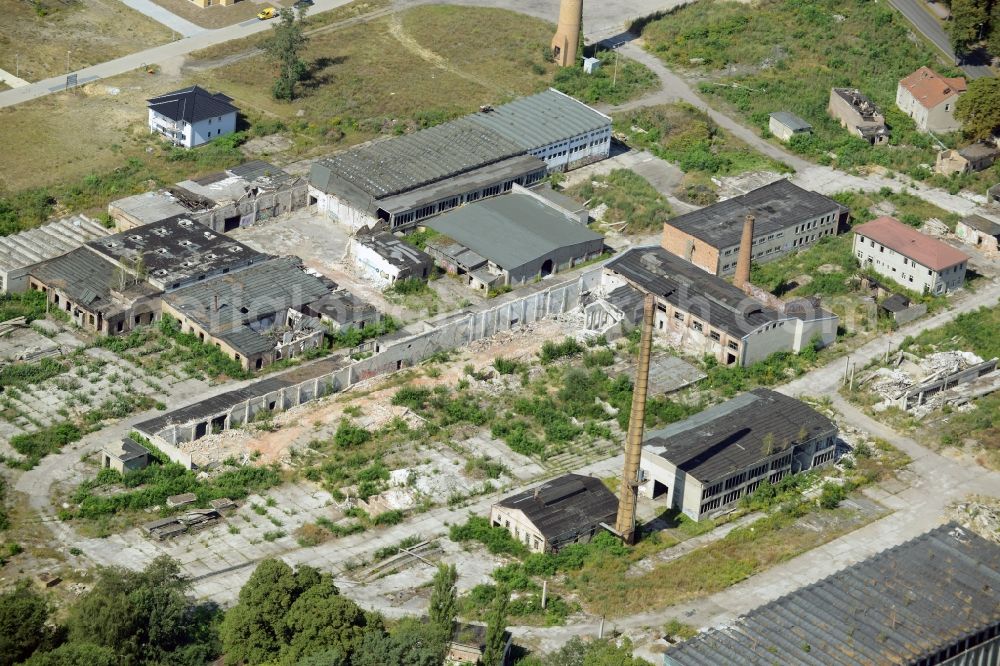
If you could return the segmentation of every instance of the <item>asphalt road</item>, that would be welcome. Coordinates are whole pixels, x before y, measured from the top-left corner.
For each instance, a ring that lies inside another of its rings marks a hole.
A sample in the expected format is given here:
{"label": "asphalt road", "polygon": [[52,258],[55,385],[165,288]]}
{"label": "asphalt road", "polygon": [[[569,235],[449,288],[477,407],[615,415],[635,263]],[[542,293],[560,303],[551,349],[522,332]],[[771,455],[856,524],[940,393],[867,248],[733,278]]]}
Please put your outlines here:
{"label": "asphalt road", "polygon": [[[254,18],[226,27],[198,32],[184,38],[76,71],[77,83],[81,85],[105,78],[125,73],[148,65],[161,63],[170,59],[231,40],[243,38],[270,29],[272,21],[260,21]],[[62,75],[36,82],[0,93],[0,108],[11,106],[56,92],[65,90],[67,77]],[[316,0],[309,13],[315,14],[348,4],[352,0]],[[135,7],[141,11],[142,4],[136,2]],[[150,16],[155,20],[160,20],[155,16]]]}
{"label": "asphalt road", "polygon": [[[955,63],[955,54],[951,46],[950,40],[947,34],[935,17],[930,13],[923,0],[889,0],[890,4],[904,15],[916,29],[940,49],[951,62]],[[994,76],[994,72],[986,65],[968,64],[960,68],[972,79],[990,76]]]}

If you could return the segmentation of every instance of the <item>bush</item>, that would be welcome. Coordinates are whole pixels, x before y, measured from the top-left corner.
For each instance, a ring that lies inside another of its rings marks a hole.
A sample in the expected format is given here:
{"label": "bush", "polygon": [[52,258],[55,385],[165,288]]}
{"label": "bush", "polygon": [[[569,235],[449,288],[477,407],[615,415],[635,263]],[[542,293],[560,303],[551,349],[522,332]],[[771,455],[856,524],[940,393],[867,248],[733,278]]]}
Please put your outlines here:
{"label": "bush", "polygon": [[846,497],[846,490],[842,485],[828,482],[824,484],[819,501],[820,506],[825,509],[835,509]]}
{"label": "bush", "polygon": [[372,439],[372,433],[366,429],[360,426],[356,426],[347,420],[342,420],[338,428],[334,438],[335,444],[341,448],[355,448],[363,445]]}
{"label": "bush", "polygon": [[380,514],[372,520],[372,524],[379,526],[383,525],[388,526],[399,524],[404,519],[404,513],[400,510],[392,510]]}
{"label": "bush", "polygon": [[522,368],[521,364],[516,361],[502,357],[496,357],[494,360],[492,365],[497,372],[502,375],[509,375],[516,374]]}
{"label": "bush", "polygon": [[489,552],[496,555],[504,554],[518,556],[526,555],[528,551],[524,544],[516,540],[506,529],[491,526],[489,519],[478,516],[470,516],[467,522],[463,525],[454,525],[450,527],[449,538],[453,541],[460,543],[468,541],[477,541],[485,545]]}
{"label": "bush", "polygon": [[17,451],[28,458],[32,465],[36,464],[43,457],[51,453],[56,453],[65,445],[79,440],[83,434],[77,426],[69,422],[64,422],[56,424],[35,432],[16,435],[10,439],[10,445]]}
{"label": "bush", "polygon": [[584,347],[574,339],[567,337],[560,343],[554,343],[550,341],[545,341],[539,354],[543,364],[548,364],[560,358],[576,355],[584,351]]}
{"label": "bush", "polygon": [[419,411],[423,409],[431,396],[431,391],[428,389],[409,386],[404,386],[395,393],[391,401],[392,405],[399,406],[405,406],[414,411]]}

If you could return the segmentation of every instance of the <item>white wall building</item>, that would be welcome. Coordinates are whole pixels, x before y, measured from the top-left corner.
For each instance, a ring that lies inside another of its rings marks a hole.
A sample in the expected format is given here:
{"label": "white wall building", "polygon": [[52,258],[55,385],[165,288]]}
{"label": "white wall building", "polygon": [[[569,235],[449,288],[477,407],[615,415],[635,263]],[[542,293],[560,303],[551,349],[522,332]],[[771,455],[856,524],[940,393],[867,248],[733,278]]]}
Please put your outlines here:
{"label": "white wall building", "polygon": [[358,232],[349,242],[348,255],[354,268],[360,275],[380,288],[389,288],[398,281],[411,278],[425,280],[430,276],[434,263],[431,256],[388,232],[372,233]]}
{"label": "white wall building", "polygon": [[765,480],[773,484],[785,476],[834,461],[838,429],[833,422],[801,401],[761,387],[679,422],[646,434],[641,458],[639,494],[678,509],[695,521],[735,507],[743,496],[752,494]]}
{"label": "white wall building", "polygon": [[954,118],[955,103],[966,90],[966,81],[963,77],[947,78],[924,66],[898,82],[896,102],[898,108],[912,118],[920,131],[948,132],[960,129],[962,124]]}
{"label": "white wall building", "polygon": [[855,228],[854,251],[863,269],[870,269],[881,275],[888,277],[908,289],[920,293],[943,294],[963,287],[968,256],[944,242],[927,236],[891,217],[883,216]]}
{"label": "white wall building", "polygon": [[232,99],[221,93],[212,94],[198,86],[176,91],[148,100],[148,123],[150,131],[161,134],[176,145],[191,148],[228,134],[235,132],[238,109],[230,103]]}

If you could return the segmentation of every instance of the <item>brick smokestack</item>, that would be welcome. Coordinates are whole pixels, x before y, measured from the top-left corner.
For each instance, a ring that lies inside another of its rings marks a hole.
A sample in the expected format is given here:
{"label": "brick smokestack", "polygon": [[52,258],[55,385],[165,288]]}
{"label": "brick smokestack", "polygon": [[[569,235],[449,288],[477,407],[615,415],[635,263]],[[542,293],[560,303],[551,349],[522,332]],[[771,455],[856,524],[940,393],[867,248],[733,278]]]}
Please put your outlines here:
{"label": "brick smokestack", "polygon": [[575,66],[582,25],[582,12],[583,0],[561,0],[557,30],[551,42],[552,53],[556,63],[562,67],[570,67]]}
{"label": "brick smokestack", "polygon": [[753,214],[748,214],[745,219],[741,239],[733,284],[740,289],[746,291],[749,286],[754,224],[755,220]]}

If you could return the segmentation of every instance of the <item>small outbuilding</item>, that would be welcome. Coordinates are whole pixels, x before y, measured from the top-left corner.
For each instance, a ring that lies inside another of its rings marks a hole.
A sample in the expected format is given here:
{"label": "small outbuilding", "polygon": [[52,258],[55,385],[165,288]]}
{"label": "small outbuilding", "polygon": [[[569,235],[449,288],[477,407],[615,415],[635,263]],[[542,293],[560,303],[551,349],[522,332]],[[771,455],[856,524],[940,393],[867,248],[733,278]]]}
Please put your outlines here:
{"label": "small outbuilding", "polygon": [[602,528],[602,524],[612,525],[617,517],[618,499],[604,484],[601,479],[570,473],[549,481],[539,486],[502,500],[491,507],[491,522],[494,527],[503,527],[533,552],[555,552],[571,543],[588,543]]}
{"label": "small outbuilding", "polygon": [[827,112],[852,134],[861,138],[873,145],[883,145],[888,143],[890,135],[884,116],[871,99],[864,95],[860,90],[851,88],[832,88]]}
{"label": "small outbuilding", "polygon": [[[455,622],[448,645],[448,651],[446,657],[446,664],[480,664],[485,650],[487,629],[486,625]],[[504,650],[500,663],[505,663],[511,647],[512,635],[509,631],[504,631]]]}
{"label": "small outbuilding", "polygon": [[1000,251],[1000,224],[980,215],[970,215],[957,223],[955,232],[958,237],[968,244],[973,245],[989,254],[994,254]]}
{"label": "small outbuilding", "polygon": [[189,148],[200,145],[219,137],[235,132],[238,108],[231,104],[232,98],[220,93],[211,93],[198,86],[191,87],[171,92],[148,100],[148,123],[150,131],[161,134],[176,145]]}
{"label": "small outbuilding", "polygon": [[951,149],[939,151],[935,165],[935,172],[946,176],[957,173],[981,172],[993,165],[1000,153],[1000,149],[985,143],[976,143],[957,150]]}
{"label": "small outbuilding", "polygon": [[770,132],[781,141],[787,142],[794,136],[798,134],[812,134],[813,128],[809,123],[797,116],[789,112],[783,111],[770,113],[769,126]]}
{"label": "small outbuilding", "polygon": [[583,69],[586,74],[593,74],[597,72],[600,68],[601,64],[601,60],[597,58],[588,57],[583,59]]}
{"label": "small outbuilding", "polygon": [[580,224],[573,216],[526,193],[512,193],[464,206],[428,222],[427,226],[442,235],[427,245],[427,252],[449,272],[465,276],[470,287],[484,291],[501,286],[513,286],[544,277],[600,256],[604,250],[604,237]]}
{"label": "small outbuilding", "polygon": [[128,472],[140,470],[146,467],[149,462],[149,451],[129,437],[125,437],[121,441],[107,444],[102,448],[102,468],[114,469],[120,473],[124,474]]}
{"label": "small outbuilding", "polygon": [[349,261],[361,275],[381,288],[390,287],[398,281],[412,278],[425,280],[430,276],[434,262],[431,256],[388,232],[368,230],[367,226],[351,238],[348,248]]}

